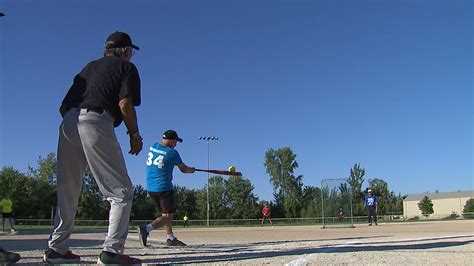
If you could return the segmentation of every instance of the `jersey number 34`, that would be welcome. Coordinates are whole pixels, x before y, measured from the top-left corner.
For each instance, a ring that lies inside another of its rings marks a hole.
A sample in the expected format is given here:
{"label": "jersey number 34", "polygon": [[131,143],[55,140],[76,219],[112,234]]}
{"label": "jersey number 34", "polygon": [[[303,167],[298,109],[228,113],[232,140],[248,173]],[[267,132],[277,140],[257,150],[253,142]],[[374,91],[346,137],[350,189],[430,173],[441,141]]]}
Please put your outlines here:
{"label": "jersey number 34", "polygon": [[164,156],[162,155],[158,155],[155,159],[154,157],[153,159],[154,155],[151,151],[150,153],[149,151],[148,156],[146,163],[147,166],[151,166],[152,164],[157,166],[158,168],[162,168],[164,164],[163,162],[164,160]]}

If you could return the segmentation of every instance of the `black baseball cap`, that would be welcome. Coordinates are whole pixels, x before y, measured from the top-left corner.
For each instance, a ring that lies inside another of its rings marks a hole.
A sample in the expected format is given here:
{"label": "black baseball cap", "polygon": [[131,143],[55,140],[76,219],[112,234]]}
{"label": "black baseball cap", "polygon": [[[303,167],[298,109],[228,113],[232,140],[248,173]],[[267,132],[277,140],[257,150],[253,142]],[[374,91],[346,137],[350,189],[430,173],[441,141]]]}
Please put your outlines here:
{"label": "black baseball cap", "polygon": [[116,31],[109,36],[106,41],[107,49],[112,48],[117,48],[132,47],[137,50],[141,49],[140,48],[132,43],[131,37],[127,34],[128,33]]}
{"label": "black baseball cap", "polygon": [[172,130],[168,130],[163,133],[163,139],[174,140],[178,140],[176,141],[181,142],[184,141],[180,138],[179,138],[177,133],[175,132],[177,131]]}

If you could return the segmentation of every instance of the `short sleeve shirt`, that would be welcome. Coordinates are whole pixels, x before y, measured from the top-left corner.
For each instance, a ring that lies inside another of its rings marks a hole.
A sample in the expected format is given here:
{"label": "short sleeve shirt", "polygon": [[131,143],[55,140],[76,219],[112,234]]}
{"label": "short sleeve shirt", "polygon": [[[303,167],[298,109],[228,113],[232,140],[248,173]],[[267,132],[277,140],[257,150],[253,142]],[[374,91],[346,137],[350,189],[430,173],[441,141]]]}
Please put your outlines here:
{"label": "short sleeve shirt", "polygon": [[175,166],[182,164],[182,160],[178,152],[170,147],[164,146],[158,143],[156,143],[150,147],[149,152],[147,156],[146,166],[147,184],[147,190],[150,192],[161,192],[173,190],[173,186],[172,182],[174,165]]}
{"label": "short sleeve shirt", "polygon": [[119,101],[127,97],[131,97],[134,106],[139,106],[141,102],[140,85],[140,78],[136,66],[130,62],[114,56],[105,56],[86,65],[79,74],[75,76],[73,83],[62,103],[68,109],[73,107],[102,109],[112,115],[115,119],[114,126],[117,127],[123,120],[119,106]]}
{"label": "short sleeve shirt", "polygon": [[12,201],[9,199],[2,199],[0,202],[1,207],[2,205],[2,213],[11,213],[12,211]]}
{"label": "short sleeve shirt", "polygon": [[366,206],[376,206],[378,204],[377,197],[374,195],[369,195],[371,196],[366,196],[365,201]]}
{"label": "short sleeve shirt", "polygon": [[265,216],[269,216],[270,214],[270,208],[268,207],[264,207],[262,210],[262,214]]}

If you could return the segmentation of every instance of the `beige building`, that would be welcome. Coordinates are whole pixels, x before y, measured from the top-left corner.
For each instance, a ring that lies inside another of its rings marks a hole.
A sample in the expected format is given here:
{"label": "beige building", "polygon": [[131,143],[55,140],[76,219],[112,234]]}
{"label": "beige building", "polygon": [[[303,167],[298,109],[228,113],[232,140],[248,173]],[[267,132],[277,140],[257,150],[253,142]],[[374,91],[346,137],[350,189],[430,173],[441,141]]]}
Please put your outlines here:
{"label": "beige building", "polygon": [[447,192],[427,193],[407,196],[404,200],[403,205],[404,217],[408,218],[416,216],[422,217],[422,213],[417,204],[426,196],[432,200],[434,213],[431,215],[436,217],[441,218],[449,216],[454,213],[454,214],[461,215],[463,211],[465,205],[468,200],[474,198],[474,190],[469,191]]}

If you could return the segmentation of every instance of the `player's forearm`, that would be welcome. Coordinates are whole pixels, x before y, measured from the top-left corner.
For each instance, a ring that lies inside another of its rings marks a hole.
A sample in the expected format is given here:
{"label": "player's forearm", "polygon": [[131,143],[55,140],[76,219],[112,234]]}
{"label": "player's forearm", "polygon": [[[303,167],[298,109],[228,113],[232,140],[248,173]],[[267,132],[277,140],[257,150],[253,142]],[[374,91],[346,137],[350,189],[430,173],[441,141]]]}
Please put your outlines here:
{"label": "player's forearm", "polygon": [[195,168],[193,167],[188,167],[187,165],[183,164],[182,164],[178,166],[181,172],[184,173],[193,173],[195,172]]}
{"label": "player's forearm", "polygon": [[131,136],[135,133],[139,132],[137,119],[135,107],[134,108],[132,98],[128,97],[121,100],[120,99],[119,105],[123,120],[127,129],[127,131]]}
{"label": "player's forearm", "polygon": [[195,168],[191,167],[187,167],[185,171],[185,173],[194,173],[195,172]]}

